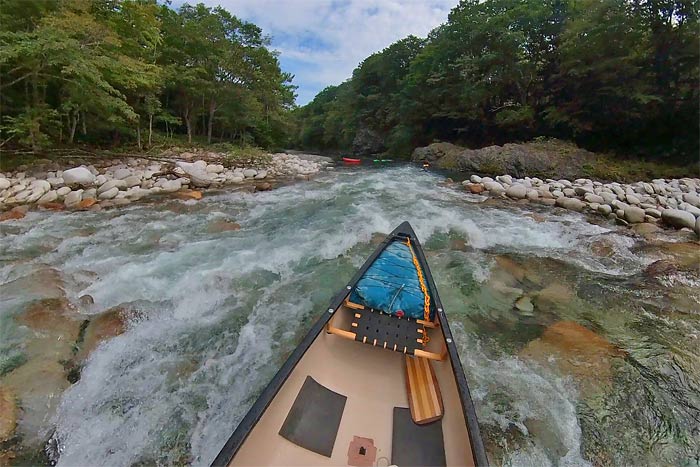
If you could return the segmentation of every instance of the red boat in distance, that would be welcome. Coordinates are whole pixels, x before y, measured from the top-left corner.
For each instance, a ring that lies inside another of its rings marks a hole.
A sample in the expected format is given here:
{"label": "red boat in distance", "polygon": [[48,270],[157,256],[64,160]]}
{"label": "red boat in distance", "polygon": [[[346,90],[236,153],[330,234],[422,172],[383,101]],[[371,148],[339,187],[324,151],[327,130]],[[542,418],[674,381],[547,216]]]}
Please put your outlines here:
{"label": "red boat in distance", "polygon": [[347,164],[359,164],[361,163],[361,159],[350,158],[346,157],[342,157],[342,161]]}

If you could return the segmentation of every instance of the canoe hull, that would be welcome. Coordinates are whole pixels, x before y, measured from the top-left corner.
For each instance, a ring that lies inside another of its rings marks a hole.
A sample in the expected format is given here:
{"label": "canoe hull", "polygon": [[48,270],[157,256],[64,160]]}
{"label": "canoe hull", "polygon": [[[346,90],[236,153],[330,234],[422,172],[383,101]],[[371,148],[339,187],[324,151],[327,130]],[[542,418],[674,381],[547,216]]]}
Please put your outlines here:
{"label": "canoe hull", "polygon": [[[402,353],[374,348],[324,332],[332,319],[336,322],[341,310],[346,311],[344,303],[353,287],[389,243],[399,236],[409,237],[415,246],[415,254],[421,266],[435,306],[442,336],[430,345],[444,347],[445,361],[433,366],[440,380],[446,406],[443,420],[447,465],[488,465],[471,396],[448,323],[423,253],[410,225],[404,221],[375,251],[344,289],[335,296],[327,309],[288,358],[243,419],[212,464],[216,466],[231,465],[272,465],[282,463],[289,465],[302,465],[311,463],[319,465],[337,465],[345,454],[345,443],[350,434],[362,436],[361,421],[354,422],[354,415],[344,415],[333,457],[324,458],[313,452],[303,453],[299,447],[279,437],[277,432],[302,384],[305,376],[309,375],[332,391],[349,394],[348,404],[356,410],[345,410],[344,414],[354,414],[358,412],[356,404],[367,408],[366,413],[375,414],[382,423],[391,423],[390,408],[408,406],[405,391],[391,386],[399,382],[403,386]],[[263,431],[268,436],[276,436],[286,444],[279,447],[290,450],[281,458],[258,448]],[[372,428],[377,446],[383,447],[384,457],[391,448],[390,432],[379,423]],[[380,404],[379,398],[366,388],[375,386],[393,388],[385,393],[396,399]],[[336,364],[321,372],[322,362],[333,360],[347,363],[346,367]],[[354,382],[366,385],[368,379],[380,380],[360,390]],[[449,440],[450,434],[457,436],[457,442]]]}

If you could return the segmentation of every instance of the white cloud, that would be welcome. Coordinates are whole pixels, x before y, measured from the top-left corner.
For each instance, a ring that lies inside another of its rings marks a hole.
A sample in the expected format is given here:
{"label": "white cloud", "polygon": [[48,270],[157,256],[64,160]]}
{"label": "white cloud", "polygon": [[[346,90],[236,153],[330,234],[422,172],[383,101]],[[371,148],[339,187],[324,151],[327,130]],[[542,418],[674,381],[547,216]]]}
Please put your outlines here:
{"label": "white cloud", "polygon": [[367,56],[410,34],[424,38],[429,31],[445,21],[450,10],[458,0],[346,0],[340,1],[316,0],[202,0],[206,4],[212,6],[220,5],[238,17],[254,22],[263,29],[265,33],[273,36],[273,47],[280,51],[283,68],[295,74],[295,83],[300,87],[298,103],[306,103],[317,91],[330,84],[338,84],[351,76],[353,69]]}

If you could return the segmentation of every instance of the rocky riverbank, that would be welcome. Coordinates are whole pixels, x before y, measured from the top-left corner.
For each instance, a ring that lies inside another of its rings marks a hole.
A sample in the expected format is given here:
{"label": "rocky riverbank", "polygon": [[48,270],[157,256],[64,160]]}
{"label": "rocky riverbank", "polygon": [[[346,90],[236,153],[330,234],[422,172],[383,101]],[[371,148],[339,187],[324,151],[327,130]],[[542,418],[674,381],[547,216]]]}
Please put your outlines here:
{"label": "rocky riverbank", "polygon": [[308,179],[330,163],[330,159],[311,156],[280,153],[270,155],[266,160],[250,166],[227,164],[226,154],[185,152],[156,160],[136,157],[124,159],[112,159],[95,163],[57,169],[55,162],[9,173],[0,173],[0,212],[0,220],[22,218],[31,207],[55,210],[98,210],[103,208],[126,205],[151,196],[169,194],[180,197],[198,199],[202,197],[201,189],[231,185],[247,184],[260,191],[271,189],[273,180],[294,179]]}
{"label": "rocky riverbank", "polygon": [[649,183],[641,181],[633,184],[605,183],[584,178],[577,179],[572,182],[566,179],[542,179],[535,177],[515,178],[509,175],[501,175],[494,178],[474,175],[463,182],[464,188],[473,194],[487,195],[535,202],[580,212],[585,211],[598,213],[621,224],[646,224],[641,229],[654,229],[657,224],[675,228],[694,230],[700,237],[700,179],[694,178],[668,179],[654,179]]}

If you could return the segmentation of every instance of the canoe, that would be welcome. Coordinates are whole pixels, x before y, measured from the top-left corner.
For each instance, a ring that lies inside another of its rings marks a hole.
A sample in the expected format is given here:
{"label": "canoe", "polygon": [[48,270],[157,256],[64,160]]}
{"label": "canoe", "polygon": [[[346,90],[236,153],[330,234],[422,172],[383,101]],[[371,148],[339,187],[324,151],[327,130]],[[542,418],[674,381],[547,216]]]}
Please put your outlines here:
{"label": "canoe", "polygon": [[270,465],[303,466],[349,465],[354,466],[439,466],[488,465],[476,415],[465,376],[445,313],[420,244],[408,222],[404,222],[383,241],[349,282],[335,297],[248,411],[213,462],[212,466],[259,466]]}
{"label": "canoe", "polygon": [[344,157],[342,159],[344,163],[353,164],[359,164],[361,163],[361,159],[360,159]]}

